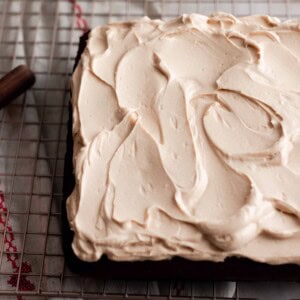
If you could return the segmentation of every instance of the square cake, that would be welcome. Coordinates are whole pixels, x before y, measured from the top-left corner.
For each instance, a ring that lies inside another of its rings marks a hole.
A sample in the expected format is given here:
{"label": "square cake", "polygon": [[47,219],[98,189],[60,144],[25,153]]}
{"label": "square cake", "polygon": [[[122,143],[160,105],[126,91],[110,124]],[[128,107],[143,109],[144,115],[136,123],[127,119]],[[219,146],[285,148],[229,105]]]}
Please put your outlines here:
{"label": "square cake", "polygon": [[74,233],[72,248],[77,257],[86,262],[98,261],[103,254],[116,261],[161,260],[178,256],[192,260],[222,261],[228,257],[244,257],[271,264],[300,263],[300,23],[296,21],[281,22],[277,19],[266,16],[254,16],[238,18],[228,14],[219,13],[208,17],[196,14],[187,15],[168,21],[144,19],[98,27],[90,32],[86,47],[72,77],[73,161],[75,186],[67,201],[67,209],[69,224]]}

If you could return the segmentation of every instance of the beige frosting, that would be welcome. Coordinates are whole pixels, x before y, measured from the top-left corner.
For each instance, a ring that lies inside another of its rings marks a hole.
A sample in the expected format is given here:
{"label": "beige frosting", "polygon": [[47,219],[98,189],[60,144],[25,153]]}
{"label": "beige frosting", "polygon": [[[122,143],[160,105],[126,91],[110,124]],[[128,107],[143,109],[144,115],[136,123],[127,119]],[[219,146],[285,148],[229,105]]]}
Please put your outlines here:
{"label": "beige frosting", "polygon": [[77,256],[84,261],[96,261],[104,254],[115,260],[156,260],[179,256],[195,260],[221,261],[230,256],[244,256],[254,260],[276,264],[288,262],[300,263],[300,23],[296,21],[281,22],[277,19],[266,16],[253,16],[238,19],[231,15],[221,13],[208,17],[197,14],[187,15],[165,22],[146,18],[126,23],[118,23],[96,28],[91,31],[87,46],[72,79],[72,87],[75,189],[66,203],[70,225],[75,234],[72,246]]}

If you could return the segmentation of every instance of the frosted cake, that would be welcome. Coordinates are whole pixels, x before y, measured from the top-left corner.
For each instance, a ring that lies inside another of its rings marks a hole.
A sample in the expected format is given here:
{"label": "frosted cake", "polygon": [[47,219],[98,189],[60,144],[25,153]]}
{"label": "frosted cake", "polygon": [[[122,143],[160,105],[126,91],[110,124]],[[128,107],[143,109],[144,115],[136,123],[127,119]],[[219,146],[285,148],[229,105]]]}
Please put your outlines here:
{"label": "frosted cake", "polygon": [[300,264],[300,103],[300,42],[299,21],[288,21],[281,23],[278,19],[265,16],[255,16],[240,18],[221,13],[209,17],[193,14],[180,17],[166,22],[145,18],[135,21],[98,27],[90,32],[86,48],[72,78],[73,142],[73,162],[76,185],[67,202],[67,210],[70,227],[75,232],[72,247],[77,256],[84,261],[98,261],[104,253],[112,260],[160,260],[178,256],[193,260],[221,261],[230,256],[246,257],[256,261],[277,264],[291,262]]}

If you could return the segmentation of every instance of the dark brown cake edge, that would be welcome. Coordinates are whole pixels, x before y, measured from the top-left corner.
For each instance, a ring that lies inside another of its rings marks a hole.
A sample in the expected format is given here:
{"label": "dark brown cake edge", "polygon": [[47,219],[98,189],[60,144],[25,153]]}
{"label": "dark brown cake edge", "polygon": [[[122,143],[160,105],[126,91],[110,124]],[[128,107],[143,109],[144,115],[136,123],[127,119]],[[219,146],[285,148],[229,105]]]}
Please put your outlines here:
{"label": "dark brown cake edge", "polygon": [[[246,281],[261,280],[285,280],[292,281],[299,280],[300,276],[300,266],[293,264],[278,265],[276,266],[252,261],[248,259],[234,257],[226,259],[225,262],[218,263],[207,261],[192,261],[177,257],[170,260],[157,261],[119,262],[111,261],[104,255],[99,261],[91,263],[80,260],[74,253],[71,246],[74,234],[70,229],[67,217],[66,208],[66,200],[71,193],[75,185],[75,180],[73,170],[73,161],[72,114],[72,107],[70,102],[69,107],[69,114],[66,151],[64,169],[62,212],[62,224],[63,248],[65,257],[65,261],[70,270],[74,272],[89,276],[97,276],[103,279],[187,279],[210,280]],[[80,39],[79,47],[75,62],[74,69],[75,69],[85,48],[89,33],[88,31]]]}

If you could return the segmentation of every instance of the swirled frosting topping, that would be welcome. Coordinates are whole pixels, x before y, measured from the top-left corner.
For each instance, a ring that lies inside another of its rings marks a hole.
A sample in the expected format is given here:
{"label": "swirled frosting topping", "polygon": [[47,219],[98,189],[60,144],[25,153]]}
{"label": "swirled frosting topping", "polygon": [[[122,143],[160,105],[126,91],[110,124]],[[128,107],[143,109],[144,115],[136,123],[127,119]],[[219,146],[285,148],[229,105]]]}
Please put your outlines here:
{"label": "swirled frosting topping", "polygon": [[238,18],[228,14],[219,13],[209,17],[193,14],[166,21],[144,19],[98,27],[91,31],[86,48],[72,77],[72,88],[75,188],[67,202],[68,219],[75,234],[72,246],[77,256],[85,261],[96,261],[104,254],[115,260],[165,259],[174,256],[181,256],[189,259],[222,261],[229,256],[243,256],[259,261],[276,264],[289,262],[300,263],[300,23],[296,21],[281,22],[277,19],[266,16],[254,16]]}

